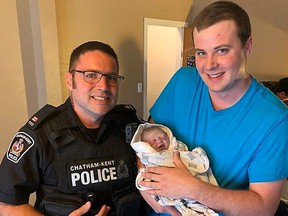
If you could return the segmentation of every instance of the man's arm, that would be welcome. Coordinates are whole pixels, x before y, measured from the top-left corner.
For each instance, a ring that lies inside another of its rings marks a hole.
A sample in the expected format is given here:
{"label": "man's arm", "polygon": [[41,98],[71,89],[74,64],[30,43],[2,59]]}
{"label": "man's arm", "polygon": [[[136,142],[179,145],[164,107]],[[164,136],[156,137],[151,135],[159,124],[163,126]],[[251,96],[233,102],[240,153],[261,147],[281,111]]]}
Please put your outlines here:
{"label": "man's arm", "polygon": [[171,206],[163,206],[158,203],[151,195],[145,193],[145,191],[140,191],[140,193],[145,200],[151,207],[156,213],[164,213],[169,214],[175,216],[181,216],[181,214],[175,207]]}
{"label": "man's arm", "polygon": [[174,159],[176,166],[175,168],[159,167],[151,167],[147,168],[148,172],[143,174],[142,176],[153,181],[147,182],[141,181],[140,186],[155,188],[145,192],[151,195],[159,195],[176,198],[182,198],[184,197],[196,200],[210,208],[230,216],[270,216],[274,214],[278,206],[282,188],[285,180],[282,180],[272,182],[256,183],[250,184],[249,190],[244,191],[238,190],[230,190],[221,188],[202,181],[192,176],[189,171],[179,158],[179,154],[175,154]]}
{"label": "man's arm", "polygon": [[5,215],[13,216],[13,215],[17,216],[21,215],[22,216],[40,216],[44,215],[40,213],[34,209],[31,205],[27,204],[17,205],[13,205],[0,202],[0,216],[7,216]]}
{"label": "man's arm", "polygon": [[252,216],[257,215],[266,216],[273,216],[278,206],[283,182],[282,180],[279,181],[272,182],[256,183],[250,184],[249,190],[229,190],[218,187],[204,183],[203,186],[199,186],[195,185],[196,190],[192,189],[191,194],[193,193],[197,195],[193,196],[200,202],[210,207],[227,215],[239,215]]}

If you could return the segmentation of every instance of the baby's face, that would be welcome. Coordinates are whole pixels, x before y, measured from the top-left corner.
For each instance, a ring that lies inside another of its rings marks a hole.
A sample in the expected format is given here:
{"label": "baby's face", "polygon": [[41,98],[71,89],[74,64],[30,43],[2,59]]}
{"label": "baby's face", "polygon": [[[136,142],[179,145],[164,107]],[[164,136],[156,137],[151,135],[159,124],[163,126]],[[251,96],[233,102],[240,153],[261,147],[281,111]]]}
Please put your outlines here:
{"label": "baby's face", "polygon": [[169,146],[170,143],[168,135],[163,131],[157,130],[155,130],[155,131],[147,133],[145,137],[146,137],[145,141],[147,142],[157,151],[167,150]]}

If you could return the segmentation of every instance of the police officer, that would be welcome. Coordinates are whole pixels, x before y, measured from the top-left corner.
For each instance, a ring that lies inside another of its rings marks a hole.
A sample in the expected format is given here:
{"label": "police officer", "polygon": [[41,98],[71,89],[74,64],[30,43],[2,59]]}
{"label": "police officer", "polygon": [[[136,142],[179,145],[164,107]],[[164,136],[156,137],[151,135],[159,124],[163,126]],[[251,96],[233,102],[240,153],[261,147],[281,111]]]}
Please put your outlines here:
{"label": "police officer", "polygon": [[[119,82],[125,78],[119,74],[119,66],[116,53],[109,45],[96,41],[89,41],[76,48],[70,56],[69,72],[66,72],[66,82],[70,96],[65,103],[57,107],[46,105],[41,109],[16,133],[0,166],[1,179],[0,190],[0,215],[69,215],[88,215],[117,215],[139,215],[144,212],[143,201],[141,197],[134,188],[134,182],[137,171],[135,156],[128,143],[132,133],[131,126],[141,123],[133,106],[129,105],[116,105],[118,96]],[[28,204],[29,195],[36,191],[36,202],[34,208]],[[125,128],[129,128],[125,133]]]}

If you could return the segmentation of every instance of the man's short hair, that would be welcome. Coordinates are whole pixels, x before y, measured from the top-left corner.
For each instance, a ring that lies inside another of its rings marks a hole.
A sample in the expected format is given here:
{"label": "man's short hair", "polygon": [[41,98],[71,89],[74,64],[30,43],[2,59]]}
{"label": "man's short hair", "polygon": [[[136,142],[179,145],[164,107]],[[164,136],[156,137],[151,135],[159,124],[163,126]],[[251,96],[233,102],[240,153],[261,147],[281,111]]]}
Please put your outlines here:
{"label": "man's short hair", "polygon": [[69,71],[76,69],[77,68],[74,68],[78,61],[80,56],[89,51],[93,51],[98,50],[111,56],[114,58],[119,69],[119,67],[118,58],[116,53],[115,52],[112,47],[107,44],[103,43],[99,41],[89,41],[80,45],[72,51],[70,58],[69,67]]}
{"label": "man's short hair", "polygon": [[236,24],[238,31],[238,35],[242,45],[243,48],[251,35],[251,26],[249,17],[246,11],[238,5],[237,4],[230,1],[218,1],[213,3],[212,3],[204,8],[196,17],[192,25],[194,30],[196,28],[197,31],[200,31],[209,27],[219,22],[227,20],[233,20]]}

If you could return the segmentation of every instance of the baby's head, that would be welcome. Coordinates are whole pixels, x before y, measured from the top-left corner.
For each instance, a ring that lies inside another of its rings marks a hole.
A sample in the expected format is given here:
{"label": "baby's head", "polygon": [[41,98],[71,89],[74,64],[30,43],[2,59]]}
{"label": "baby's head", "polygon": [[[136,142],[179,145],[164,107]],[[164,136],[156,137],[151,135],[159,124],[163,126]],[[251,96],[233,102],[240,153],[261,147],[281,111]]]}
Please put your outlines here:
{"label": "baby's head", "polygon": [[148,143],[157,151],[167,150],[170,144],[169,138],[165,131],[163,130],[158,126],[153,126],[144,129],[141,135],[141,140]]}

